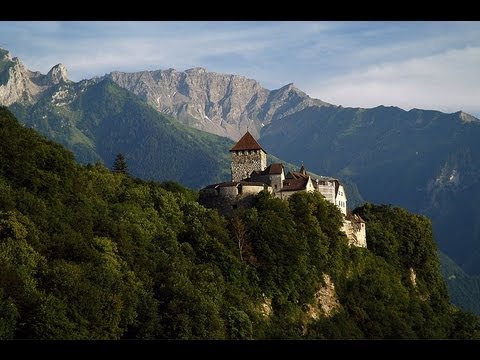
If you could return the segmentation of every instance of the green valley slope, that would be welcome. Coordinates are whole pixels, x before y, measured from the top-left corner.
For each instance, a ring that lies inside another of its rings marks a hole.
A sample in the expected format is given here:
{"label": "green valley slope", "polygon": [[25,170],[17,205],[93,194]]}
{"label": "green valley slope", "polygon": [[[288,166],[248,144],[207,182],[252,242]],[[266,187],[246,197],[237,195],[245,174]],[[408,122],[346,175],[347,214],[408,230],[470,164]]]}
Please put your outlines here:
{"label": "green valley slope", "polygon": [[480,302],[477,300],[480,299],[480,276],[468,275],[446,255],[440,252],[439,254],[441,265],[441,271],[446,282],[452,303],[465,310],[476,314],[480,314]]}
{"label": "green valley slope", "polygon": [[125,155],[132,174],[143,179],[168,180],[175,180],[187,186],[198,188],[214,182],[225,181],[229,176],[229,156],[228,149],[234,144],[231,140],[210,134],[182,125],[171,118],[160,114],[133,94],[119,87],[109,80],[103,80],[96,83],[86,81],[76,84],[60,84],[54,88],[33,106],[27,106],[16,103],[9,107],[24,124],[37,130],[49,138],[63,144],[72,150],[79,162],[88,163],[100,161],[108,166],[112,165],[116,154],[121,152]]}

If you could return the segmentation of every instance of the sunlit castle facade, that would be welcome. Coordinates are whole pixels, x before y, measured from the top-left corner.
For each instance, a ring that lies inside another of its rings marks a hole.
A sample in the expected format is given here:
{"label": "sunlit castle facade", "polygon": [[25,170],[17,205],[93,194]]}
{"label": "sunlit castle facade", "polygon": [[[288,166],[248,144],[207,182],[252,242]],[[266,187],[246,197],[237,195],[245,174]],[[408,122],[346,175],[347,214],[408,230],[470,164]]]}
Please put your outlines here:
{"label": "sunlit castle facade", "polygon": [[266,152],[247,130],[244,136],[240,139],[230,151],[231,155],[231,181],[207,186],[200,191],[200,200],[205,206],[217,208],[224,213],[231,212],[239,206],[248,206],[249,200],[263,189],[282,199],[287,199],[293,194],[301,191],[310,192],[318,191],[330,202],[338,207],[344,217],[343,230],[347,236],[351,245],[366,247],[366,235],[365,222],[360,216],[347,212],[347,199],[344,187],[338,179],[327,177],[312,177],[302,165],[298,172],[292,171],[285,174],[284,167],[282,163],[274,163],[267,166]]}

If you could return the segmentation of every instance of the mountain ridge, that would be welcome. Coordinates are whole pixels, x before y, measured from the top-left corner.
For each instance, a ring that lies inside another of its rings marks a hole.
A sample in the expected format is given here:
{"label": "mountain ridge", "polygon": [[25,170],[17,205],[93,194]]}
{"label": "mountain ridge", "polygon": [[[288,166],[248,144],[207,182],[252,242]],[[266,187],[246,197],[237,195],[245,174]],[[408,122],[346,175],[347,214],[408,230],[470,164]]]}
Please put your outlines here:
{"label": "mountain ridge", "polygon": [[289,114],[309,106],[334,106],[320,100],[311,98],[292,84],[288,84],[276,90],[268,90],[264,88],[255,80],[239,75],[217,73],[208,71],[204,68],[192,68],[184,71],[178,71],[174,69],[136,72],[130,73],[115,71],[104,76],[110,78],[120,86],[138,95],[159,111],[173,116],[183,123],[199,129],[236,140],[240,138],[248,128],[254,136],[259,136],[262,127]]}
{"label": "mountain ridge", "polygon": [[[33,128],[49,138],[62,144],[74,152],[77,160],[82,163],[93,163],[100,161],[107,165],[112,164],[116,154],[121,151],[127,158],[133,175],[144,179],[161,181],[174,180],[196,189],[214,182],[228,181],[230,173],[229,149],[235,144],[232,140],[195,129],[180,123],[169,115],[160,113],[133,93],[120,87],[108,77],[89,79],[77,83],[60,81],[43,90],[42,96],[33,105],[29,101],[10,104],[10,110],[27,126]],[[351,199],[360,203],[362,199],[357,190]],[[282,161],[269,153],[269,163]],[[292,169],[293,164],[285,164],[287,168]],[[51,73],[57,68],[62,69],[57,65]]]}
{"label": "mountain ridge", "polygon": [[68,78],[67,70],[64,65],[60,63],[52,67],[50,71],[44,75],[37,71],[32,71],[28,70],[18,57],[14,57],[6,50],[0,48],[0,104],[8,106],[16,102],[32,105],[39,101],[44,93],[54,86],[63,83],[67,83],[71,82]]}
{"label": "mountain ridge", "polygon": [[[264,126],[310,107],[329,107],[335,109],[357,109],[361,111],[389,106],[380,105],[373,108],[358,108],[332,104],[311,97],[291,83],[274,90],[266,89],[256,80],[240,75],[212,72],[203,67],[195,67],[181,71],[172,68],[134,72],[113,71],[102,76],[77,82],[91,81],[98,82],[105,78],[110,78],[121,87],[133,92],[160,112],[170,115],[186,125],[219,135],[228,137],[235,141],[239,139],[248,128],[254,136],[261,138]],[[56,65],[45,75],[37,71],[29,71],[17,57],[13,57],[8,51],[0,48],[0,81],[0,103],[7,106],[15,102],[34,104],[46,90],[57,84],[70,82],[66,67],[60,63]],[[458,113],[463,122],[480,122],[478,118],[461,110],[451,114]],[[436,111],[413,108],[405,111]],[[8,89],[18,89],[10,95]]]}

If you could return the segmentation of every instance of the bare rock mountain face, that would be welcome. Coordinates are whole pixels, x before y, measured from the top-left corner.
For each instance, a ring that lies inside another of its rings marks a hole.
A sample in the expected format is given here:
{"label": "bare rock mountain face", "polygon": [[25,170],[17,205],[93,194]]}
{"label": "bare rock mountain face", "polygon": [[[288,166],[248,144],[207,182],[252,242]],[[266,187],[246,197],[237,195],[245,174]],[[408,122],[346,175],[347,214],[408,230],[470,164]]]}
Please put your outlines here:
{"label": "bare rock mountain face", "polygon": [[159,111],[173,116],[183,123],[198,129],[237,140],[243,135],[248,128],[254,136],[259,137],[259,133],[262,127],[272,122],[311,106],[333,106],[320,100],[311,98],[292,84],[287,85],[279,89],[271,91],[264,88],[256,81],[242,76],[222,74],[210,72],[203,68],[194,68],[181,72],[173,69],[152,71],[145,71],[133,73],[113,72],[107,75],[120,86],[138,95]]}
{"label": "bare rock mountain face", "polygon": [[62,64],[55,65],[46,75],[28,70],[20,61],[17,57],[12,57],[8,51],[0,49],[0,104],[7,106],[17,102],[27,105],[31,105],[37,102],[43,93],[52,86],[56,85],[60,83],[65,83],[69,82],[66,69]]}
{"label": "bare rock mountain face", "polygon": [[[160,112],[172,116],[185,124],[198,129],[237,140],[249,129],[252,134],[258,138],[262,127],[311,106],[324,107],[336,107],[320,100],[311,98],[292,84],[288,84],[277,90],[269,90],[262,87],[257,81],[236,75],[214,73],[202,68],[194,68],[185,71],[167,70],[145,71],[133,73],[113,72],[105,76],[121,87],[136,94]],[[12,57],[8,51],[0,49],[0,104],[7,106],[16,103],[27,105],[33,105],[49,92],[45,92],[56,85],[72,83],[68,78],[65,66],[58,63],[45,75],[37,71],[30,71],[16,57]]]}

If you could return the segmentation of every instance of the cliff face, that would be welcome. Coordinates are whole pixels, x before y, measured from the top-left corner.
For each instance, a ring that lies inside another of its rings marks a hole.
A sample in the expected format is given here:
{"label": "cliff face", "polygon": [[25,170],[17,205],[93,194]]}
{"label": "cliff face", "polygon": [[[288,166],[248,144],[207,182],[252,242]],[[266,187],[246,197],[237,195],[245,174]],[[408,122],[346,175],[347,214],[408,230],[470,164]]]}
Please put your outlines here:
{"label": "cliff face", "polygon": [[277,90],[270,91],[262,87],[257,81],[240,76],[215,73],[202,68],[194,68],[181,72],[172,69],[132,73],[114,72],[107,75],[120,86],[138,95],[159,111],[174,116],[180,121],[195,128],[237,140],[244,134],[247,129],[255,136],[259,138],[260,129],[271,122],[310,106],[332,106],[317,99],[311,98],[291,84],[285,86]]}
{"label": "cliff face", "polygon": [[63,64],[56,64],[46,76],[38,72],[33,72],[27,69],[20,61],[17,57],[12,57],[8,51],[0,49],[0,104],[7,106],[17,102],[26,105],[31,105],[37,102],[41,96],[45,91],[53,86],[63,82],[69,82],[66,69]]}

